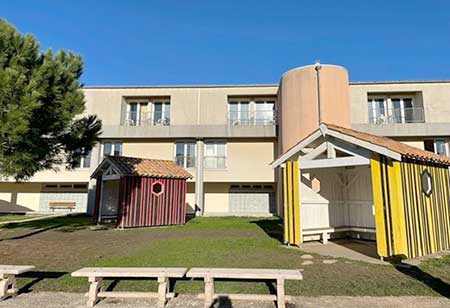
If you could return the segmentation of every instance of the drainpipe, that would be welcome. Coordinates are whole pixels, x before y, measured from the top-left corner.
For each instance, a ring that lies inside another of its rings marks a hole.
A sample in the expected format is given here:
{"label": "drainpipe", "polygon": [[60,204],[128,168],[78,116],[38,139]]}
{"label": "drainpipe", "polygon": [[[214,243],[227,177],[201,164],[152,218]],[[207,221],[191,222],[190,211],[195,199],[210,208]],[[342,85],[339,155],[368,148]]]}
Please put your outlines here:
{"label": "drainpipe", "polygon": [[318,122],[319,126],[322,122],[321,105],[320,84],[320,71],[322,67],[320,63],[320,61],[316,61],[314,68],[316,72],[317,84],[317,88],[318,106]]}

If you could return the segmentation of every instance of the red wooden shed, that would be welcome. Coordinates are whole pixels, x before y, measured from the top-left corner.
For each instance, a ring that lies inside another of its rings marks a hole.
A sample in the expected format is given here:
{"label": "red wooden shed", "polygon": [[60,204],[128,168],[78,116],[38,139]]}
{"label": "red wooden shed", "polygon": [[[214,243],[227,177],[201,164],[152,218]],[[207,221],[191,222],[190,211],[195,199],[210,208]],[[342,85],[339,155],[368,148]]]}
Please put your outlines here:
{"label": "red wooden shed", "polygon": [[139,227],[184,224],[186,220],[186,201],[187,179],[192,178],[191,174],[172,161],[119,156],[106,156],[91,176],[97,180],[94,216],[98,222],[115,221],[119,227]]}

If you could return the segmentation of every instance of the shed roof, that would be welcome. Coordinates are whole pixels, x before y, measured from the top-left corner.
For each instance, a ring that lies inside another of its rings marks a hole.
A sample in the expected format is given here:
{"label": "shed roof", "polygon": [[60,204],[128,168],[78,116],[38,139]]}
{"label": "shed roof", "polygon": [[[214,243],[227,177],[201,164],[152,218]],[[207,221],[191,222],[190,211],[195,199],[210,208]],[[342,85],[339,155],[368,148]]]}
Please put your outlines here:
{"label": "shed roof", "polygon": [[115,170],[122,176],[141,176],[148,177],[171,178],[176,178],[185,179],[192,178],[192,175],[183,168],[179,166],[172,160],[164,160],[143,158],[120,156],[106,156],[101,163],[93,173],[91,177],[95,177],[105,171],[105,165],[112,165]]}
{"label": "shed roof", "polygon": [[321,137],[331,136],[340,139],[346,139],[346,141],[380,154],[386,155],[396,160],[400,160],[404,157],[414,159],[420,161],[438,163],[446,165],[450,165],[450,158],[445,156],[439,155],[432,152],[413,147],[395,140],[385,137],[362,132],[332,124],[322,123],[318,129],[289,149],[275,160],[272,164],[273,168],[275,168],[296,155],[305,147],[310,143]]}
{"label": "shed roof", "polygon": [[429,151],[423,150],[389,138],[381,136],[366,133],[342,127],[332,124],[325,124],[327,128],[358,139],[372,143],[376,145],[384,147],[401,155],[410,158],[423,161],[428,161],[441,163],[445,164],[450,165],[450,158],[445,156],[439,155]]}

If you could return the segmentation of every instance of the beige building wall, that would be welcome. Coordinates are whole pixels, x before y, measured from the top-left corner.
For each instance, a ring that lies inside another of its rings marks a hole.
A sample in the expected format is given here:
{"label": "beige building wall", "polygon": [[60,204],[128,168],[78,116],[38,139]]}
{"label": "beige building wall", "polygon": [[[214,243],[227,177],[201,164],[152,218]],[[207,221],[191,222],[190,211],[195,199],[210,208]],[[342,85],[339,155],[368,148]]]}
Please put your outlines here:
{"label": "beige building wall", "polygon": [[232,182],[236,183],[243,182],[274,182],[274,172],[269,164],[274,160],[275,144],[276,143],[268,141],[229,141],[226,145],[227,149],[226,170],[206,169],[204,171],[204,182]]}
{"label": "beige building wall", "polygon": [[29,208],[34,211],[39,211],[39,204],[41,188],[41,184],[37,183],[0,183],[0,207],[2,203],[5,205],[10,204],[23,206]]}
{"label": "beige building wall", "polygon": [[351,123],[360,124],[368,123],[368,93],[375,94],[414,94],[414,99],[416,103],[424,106],[425,120],[428,123],[448,123],[450,118],[450,82],[401,82],[375,83],[354,83],[350,84]]}
{"label": "beige building wall", "polygon": [[229,183],[206,183],[205,186],[205,215],[211,214],[212,215],[221,213],[225,213],[229,212]]}
{"label": "beige building wall", "polygon": [[263,95],[276,96],[278,87],[274,85],[258,85],[256,86],[230,86],[168,87],[145,87],[103,88],[87,87],[83,89],[86,100],[86,114],[98,114],[103,121],[103,125],[119,125],[121,121],[122,106],[125,102],[127,97],[141,98],[164,97],[170,97],[171,109],[171,125],[223,125],[227,123],[227,102],[228,96],[241,96]]}

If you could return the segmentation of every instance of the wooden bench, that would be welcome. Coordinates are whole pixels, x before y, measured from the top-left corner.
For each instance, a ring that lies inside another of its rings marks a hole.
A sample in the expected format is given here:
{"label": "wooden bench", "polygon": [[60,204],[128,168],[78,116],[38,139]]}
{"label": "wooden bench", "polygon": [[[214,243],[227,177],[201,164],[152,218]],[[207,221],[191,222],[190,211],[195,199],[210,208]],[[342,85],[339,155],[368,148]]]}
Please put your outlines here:
{"label": "wooden bench", "polygon": [[[222,297],[226,297],[230,299],[243,300],[265,300],[276,301],[278,308],[285,308],[285,301],[290,299],[285,296],[284,285],[285,280],[302,280],[303,278],[300,270],[270,269],[255,269],[221,268],[193,268],[187,272],[186,276],[193,278],[203,278],[205,283],[205,294],[199,296],[205,298],[205,307],[209,307],[213,304],[215,299]],[[214,290],[214,278],[225,279],[263,280],[272,280],[276,281],[277,287],[276,295],[250,294],[216,294]]]}
{"label": "wooden bench", "polygon": [[16,288],[16,275],[18,275],[30,271],[35,268],[34,266],[12,265],[0,265],[0,301],[5,299],[10,296],[15,296],[19,290]]}
{"label": "wooden bench", "polygon": [[58,202],[53,202],[53,201],[48,203],[49,209],[52,209],[50,210],[55,211],[55,209],[62,209],[71,211],[76,208],[76,202],[66,202],[62,201]]}
{"label": "wooden bench", "polygon": [[361,227],[345,226],[342,226],[338,227],[320,228],[306,229],[302,231],[302,236],[304,236],[319,235],[321,239],[323,244],[327,244],[329,239],[330,239],[330,234],[336,232],[344,232],[349,231],[358,232],[371,233],[375,233],[375,229],[371,228]]}
{"label": "wooden bench", "polygon": [[[179,278],[184,277],[187,270],[186,268],[158,268],[124,267],[105,267],[103,268],[83,268],[70,274],[74,277],[88,277],[88,281],[90,282],[87,305],[90,307],[94,306],[97,302],[99,298],[104,297],[149,298],[158,298],[158,307],[164,307],[168,298],[174,297],[174,293],[169,293],[169,278]],[[104,291],[102,290],[103,282],[103,278],[157,278],[159,285],[157,293],[149,292],[122,292]]]}

